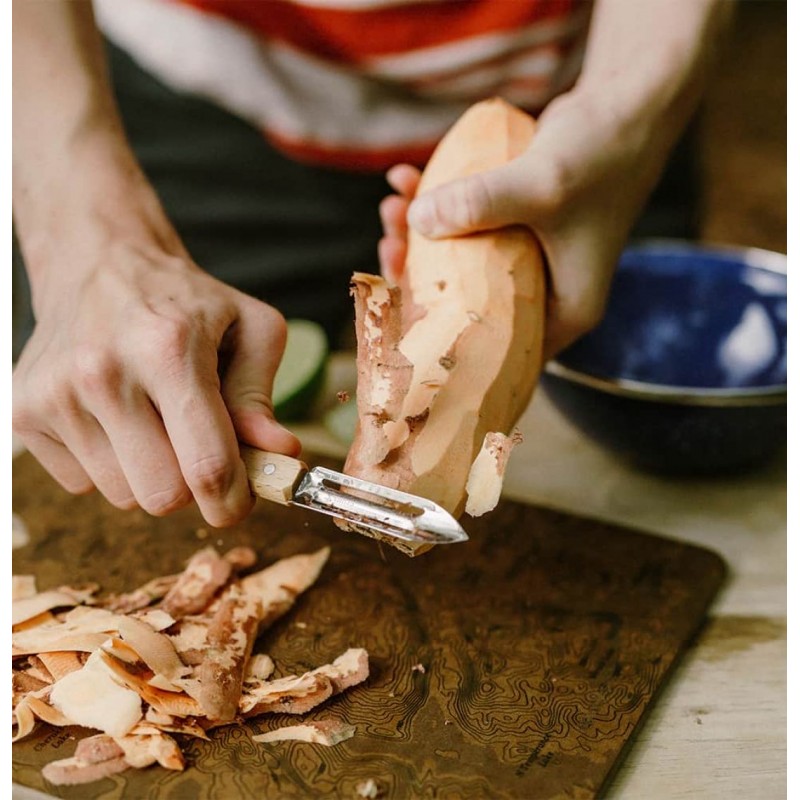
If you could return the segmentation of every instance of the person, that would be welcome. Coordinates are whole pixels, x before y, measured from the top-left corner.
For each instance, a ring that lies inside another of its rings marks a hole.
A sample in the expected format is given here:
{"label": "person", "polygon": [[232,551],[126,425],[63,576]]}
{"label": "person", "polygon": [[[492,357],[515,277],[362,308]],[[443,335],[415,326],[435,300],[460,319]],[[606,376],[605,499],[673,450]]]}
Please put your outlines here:
{"label": "person", "polygon": [[[211,526],[226,526],[245,518],[253,504],[237,443],[295,456],[301,444],[272,417],[271,388],[285,342],[285,314],[318,318],[331,332],[350,312],[346,288],[350,272],[376,266],[394,280],[402,269],[408,225],[433,238],[523,223],[536,233],[547,259],[549,281],[545,352],[551,356],[600,321],[618,253],[696,106],[727,11],[722,0],[598,0],[592,4],[563,0],[263,0],[135,0],[96,4],[109,43],[107,62],[90,1],[14,2],[13,193],[15,228],[29,281],[36,324],[16,364],[13,379],[13,428],[51,475],[73,494],[97,489],[114,505],[164,515],[195,501]],[[470,103],[496,93],[540,116],[536,136],[515,162],[415,197],[420,169],[438,138]]]}

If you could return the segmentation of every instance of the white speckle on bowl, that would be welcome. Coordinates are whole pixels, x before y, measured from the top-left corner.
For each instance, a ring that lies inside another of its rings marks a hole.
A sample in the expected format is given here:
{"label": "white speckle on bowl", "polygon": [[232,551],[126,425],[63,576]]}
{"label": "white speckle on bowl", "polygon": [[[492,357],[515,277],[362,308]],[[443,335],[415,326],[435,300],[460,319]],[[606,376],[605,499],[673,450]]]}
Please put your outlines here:
{"label": "white speckle on bowl", "polygon": [[[669,363],[673,352],[680,349],[682,343],[687,337],[686,327],[682,321],[676,314],[667,312],[656,315],[652,319],[650,327],[650,334],[642,343],[642,348],[632,348],[622,353],[622,357],[619,372],[624,375],[633,376],[647,375],[650,364]],[[698,320],[695,324],[699,327],[703,320]]]}
{"label": "white speckle on bowl", "polygon": [[726,370],[726,384],[734,386],[747,385],[752,378],[769,366],[779,354],[778,341],[769,316],[763,306],[758,303],[751,303],[746,308],[739,323],[722,344],[719,351],[719,360]]}
{"label": "white speckle on bowl", "polygon": [[30,536],[26,525],[22,518],[16,514],[12,514],[12,549],[20,548],[26,545],[30,542]]}

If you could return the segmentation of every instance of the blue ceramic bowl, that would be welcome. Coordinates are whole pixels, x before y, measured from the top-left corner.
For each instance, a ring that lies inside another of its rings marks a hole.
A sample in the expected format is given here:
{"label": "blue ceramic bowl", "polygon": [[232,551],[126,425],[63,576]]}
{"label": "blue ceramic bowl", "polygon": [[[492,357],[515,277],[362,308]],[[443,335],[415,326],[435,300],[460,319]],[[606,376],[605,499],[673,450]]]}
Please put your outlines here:
{"label": "blue ceramic bowl", "polygon": [[547,394],[563,414],[590,437],[647,470],[676,474],[724,474],[759,465],[786,447],[787,304],[786,256],[762,250],[709,247],[674,241],[648,241],[629,247],[621,258],[603,322],[546,366],[541,382]]}

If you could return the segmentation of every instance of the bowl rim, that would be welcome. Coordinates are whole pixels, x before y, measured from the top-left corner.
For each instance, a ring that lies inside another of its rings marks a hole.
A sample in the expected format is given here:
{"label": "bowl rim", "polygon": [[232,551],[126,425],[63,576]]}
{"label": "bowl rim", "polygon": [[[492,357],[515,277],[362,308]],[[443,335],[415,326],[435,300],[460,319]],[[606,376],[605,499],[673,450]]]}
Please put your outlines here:
{"label": "bowl rim", "polygon": [[761,248],[709,242],[695,242],[683,239],[673,239],[665,237],[655,237],[650,238],[634,239],[624,248],[623,253],[646,251],[680,253],[681,251],[691,254],[705,254],[725,256],[736,259],[747,266],[762,269],[787,276],[787,254]]}
{"label": "bowl rim", "polygon": [[[787,401],[787,384],[776,384],[760,387],[716,388],[668,385],[623,378],[609,378],[597,376],[571,368],[559,362],[557,355],[545,365],[544,371],[549,375],[611,394],[646,401],[686,405],[736,407],[747,406],[772,406],[785,405]],[[684,253],[729,256],[747,266],[787,276],[787,258],[786,254],[759,248],[729,245],[691,242],[679,239],[654,238],[634,240],[622,252]]]}

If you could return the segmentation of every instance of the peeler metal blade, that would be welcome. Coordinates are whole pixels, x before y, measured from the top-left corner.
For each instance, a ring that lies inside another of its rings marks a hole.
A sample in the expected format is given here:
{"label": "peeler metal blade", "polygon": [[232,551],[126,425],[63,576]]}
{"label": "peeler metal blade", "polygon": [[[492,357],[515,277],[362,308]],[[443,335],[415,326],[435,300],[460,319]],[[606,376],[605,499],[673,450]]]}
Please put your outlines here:
{"label": "peeler metal blade", "polygon": [[304,475],[293,495],[291,504],[306,507],[401,540],[414,543],[445,544],[467,541],[468,536],[456,519],[444,509],[428,499],[353,477],[322,467],[315,467]]}
{"label": "peeler metal blade", "polygon": [[323,467],[308,468],[304,461],[240,444],[240,451],[252,492],[257,496],[282,505],[295,505],[311,509],[352,523],[355,528],[365,528],[408,543],[448,544],[467,540],[468,536],[458,522],[445,509],[428,499],[343,474]]}

